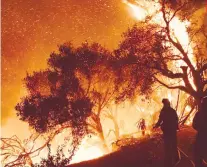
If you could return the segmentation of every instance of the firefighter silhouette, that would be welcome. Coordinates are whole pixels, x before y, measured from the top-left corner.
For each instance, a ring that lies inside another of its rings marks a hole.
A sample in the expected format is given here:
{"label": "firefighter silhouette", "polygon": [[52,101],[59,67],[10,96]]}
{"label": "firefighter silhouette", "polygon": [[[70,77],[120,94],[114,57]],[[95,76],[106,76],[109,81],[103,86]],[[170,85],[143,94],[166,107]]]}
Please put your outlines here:
{"label": "firefighter silhouette", "polygon": [[141,130],[142,131],[142,135],[145,136],[146,129],[146,125],[145,118],[144,120],[143,118],[139,120],[137,124],[138,130]]}
{"label": "firefighter silhouette", "polygon": [[202,99],[201,107],[200,111],[197,112],[194,118],[193,123],[193,127],[197,132],[195,144],[194,157],[195,155],[195,163],[196,167],[203,167],[204,165],[204,164],[203,160],[206,155],[207,157],[207,96]]}
{"label": "firefighter silhouette", "polygon": [[155,126],[153,127],[156,128],[161,127],[161,128],[163,132],[164,148],[165,156],[164,161],[165,167],[171,167],[176,164],[179,160],[178,152],[177,147],[177,130],[179,129],[178,124],[178,117],[176,112],[170,105],[170,101],[167,99],[162,99],[163,107],[160,113],[159,119]]}

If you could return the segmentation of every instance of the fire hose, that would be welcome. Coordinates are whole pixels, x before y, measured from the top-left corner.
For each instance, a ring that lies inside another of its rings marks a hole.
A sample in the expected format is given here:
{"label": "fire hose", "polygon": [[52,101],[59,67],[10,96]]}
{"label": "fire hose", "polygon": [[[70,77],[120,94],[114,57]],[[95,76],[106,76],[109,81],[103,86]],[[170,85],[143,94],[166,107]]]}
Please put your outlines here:
{"label": "fire hose", "polygon": [[195,164],[183,150],[179,147],[177,147],[177,148],[179,152],[179,159],[178,164],[177,162],[175,166],[177,166],[181,160],[181,154],[180,156],[181,153],[189,160],[193,167],[195,167]]}
{"label": "fire hose", "polygon": [[195,162],[194,164],[193,160],[191,160],[189,156],[179,147],[177,147],[179,155],[179,161],[173,166],[175,167],[179,164],[182,158],[181,157],[181,152],[182,154],[182,155],[186,157],[190,162],[193,167],[195,167]]}

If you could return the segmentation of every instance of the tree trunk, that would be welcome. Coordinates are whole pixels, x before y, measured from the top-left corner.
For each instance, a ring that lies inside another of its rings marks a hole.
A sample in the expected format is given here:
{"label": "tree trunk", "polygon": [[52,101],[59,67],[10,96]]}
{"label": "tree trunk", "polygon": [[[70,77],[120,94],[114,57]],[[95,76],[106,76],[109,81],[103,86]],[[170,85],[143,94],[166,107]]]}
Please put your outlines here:
{"label": "tree trunk", "polygon": [[114,130],[116,131],[114,131],[117,141],[119,139],[120,135],[119,127],[117,122],[116,118],[113,118],[112,120],[114,124]]}
{"label": "tree trunk", "polygon": [[188,114],[182,121],[181,123],[183,126],[188,119],[192,113],[194,111],[195,107],[193,107]]}
{"label": "tree trunk", "polygon": [[109,149],[106,143],[105,137],[104,136],[103,132],[104,131],[100,132],[99,137],[102,143],[102,148],[100,149],[102,149],[104,153],[109,153]]}
{"label": "tree trunk", "polygon": [[108,153],[109,151],[108,146],[107,146],[103,131],[102,125],[99,117],[98,116],[97,120],[96,124],[97,123],[98,130],[97,130],[99,134],[100,135],[98,135],[102,143],[102,148],[105,153]]}
{"label": "tree trunk", "polygon": [[201,106],[202,98],[200,97],[196,98],[195,97],[197,107],[197,111],[200,111],[201,110]]}

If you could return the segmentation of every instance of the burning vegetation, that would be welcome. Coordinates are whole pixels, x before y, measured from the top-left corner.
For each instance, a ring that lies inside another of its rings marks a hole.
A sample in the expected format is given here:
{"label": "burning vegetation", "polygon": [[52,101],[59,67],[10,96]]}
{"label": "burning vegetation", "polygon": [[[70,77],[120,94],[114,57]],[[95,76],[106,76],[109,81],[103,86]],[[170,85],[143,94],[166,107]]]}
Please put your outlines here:
{"label": "burning vegetation", "polygon": [[[153,2],[146,1],[124,2],[139,21],[125,32],[118,48],[112,52],[97,43],[90,44],[86,42],[76,48],[70,43],[66,43],[59,46],[59,51],[51,54],[48,60],[48,68],[42,71],[38,71],[27,75],[24,80],[27,93],[16,106],[17,114],[20,120],[27,122],[31,128],[33,133],[27,141],[20,141],[17,137],[1,138],[2,160],[6,167],[32,165],[44,158],[41,162],[42,166],[55,165],[64,165],[98,157],[116,150],[121,145],[119,141],[124,141],[129,144],[133,138],[141,138],[152,133],[151,129],[155,122],[161,103],[162,98],[168,98],[173,106],[178,112],[180,124],[190,125],[195,112],[199,110],[202,97],[207,96],[207,30],[203,22],[195,25],[195,17],[204,17],[204,9],[201,4],[196,5],[192,2],[179,2],[172,4],[164,0]],[[49,152],[48,158],[44,156]]]}

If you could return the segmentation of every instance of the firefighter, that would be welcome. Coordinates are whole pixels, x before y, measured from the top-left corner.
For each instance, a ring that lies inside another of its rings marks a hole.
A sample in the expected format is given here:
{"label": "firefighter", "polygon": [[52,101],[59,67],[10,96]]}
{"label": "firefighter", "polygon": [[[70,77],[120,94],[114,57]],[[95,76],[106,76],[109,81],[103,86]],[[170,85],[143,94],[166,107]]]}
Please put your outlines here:
{"label": "firefighter", "polygon": [[203,161],[204,158],[207,154],[207,97],[204,97],[202,101],[200,111],[197,112],[193,120],[193,127],[197,132],[195,144],[195,148],[194,152],[195,162],[196,167],[202,167],[204,166]]}
{"label": "firefighter", "polygon": [[138,129],[142,131],[142,136],[145,136],[146,126],[145,119],[141,119],[138,123]]}
{"label": "firefighter", "polygon": [[162,99],[163,107],[160,113],[158,122],[155,124],[154,128],[162,127],[161,128],[162,132],[163,130],[164,149],[165,155],[164,159],[164,163],[165,167],[171,167],[176,164],[179,160],[179,157],[177,147],[177,139],[178,121],[178,117],[176,112],[170,105],[170,101],[167,99]]}

